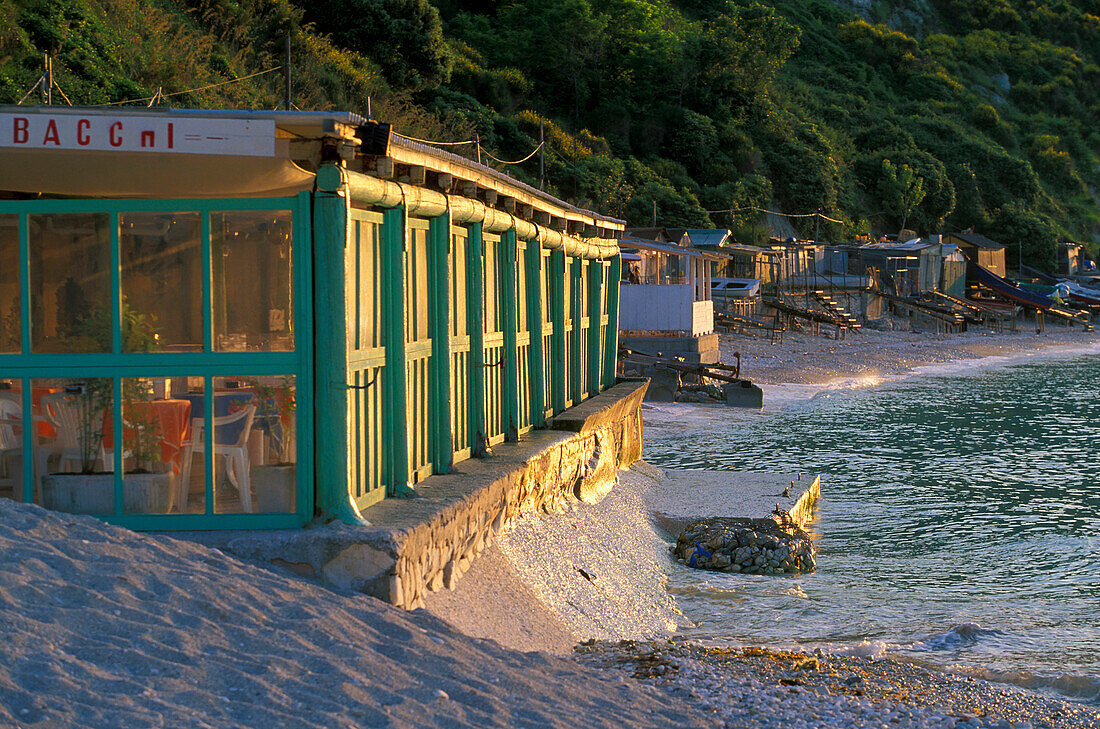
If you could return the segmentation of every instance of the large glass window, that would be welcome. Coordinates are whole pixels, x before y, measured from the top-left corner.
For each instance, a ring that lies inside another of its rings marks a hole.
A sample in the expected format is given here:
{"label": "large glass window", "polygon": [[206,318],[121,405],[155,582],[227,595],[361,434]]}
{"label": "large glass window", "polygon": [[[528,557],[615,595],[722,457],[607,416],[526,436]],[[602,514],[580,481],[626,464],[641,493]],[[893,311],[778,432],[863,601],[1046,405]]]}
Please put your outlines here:
{"label": "large glass window", "polygon": [[20,264],[18,215],[0,215],[0,353],[19,353],[21,349]]}
{"label": "large glass window", "polygon": [[32,325],[32,348],[34,352],[106,352],[112,349],[112,326],[110,285],[111,239],[108,214],[64,214],[29,215]]}
{"label": "large glass window", "polygon": [[120,215],[120,252],[123,305],[123,350],[129,352],[160,351],[202,351],[203,268],[200,217],[198,213],[168,213],[124,213]]}
{"label": "large glass window", "polygon": [[[294,215],[304,199],[250,201],[0,201],[0,423],[0,498],[25,499],[57,511],[112,517],[141,528],[157,523],[211,528],[227,521],[211,515],[237,515],[236,523],[297,524],[298,497],[311,491],[297,488],[296,398],[305,363],[295,354],[294,295]],[[375,290],[378,231],[372,224],[357,271],[365,291]],[[374,298],[354,313],[365,345],[377,345],[380,311]],[[189,515],[185,520],[145,519],[150,515]],[[312,473],[303,472],[304,483],[312,483]]]}
{"label": "large glass window", "polygon": [[211,213],[214,345],[216,351],[293,351],[292,218],[290,211],[245,211]]}

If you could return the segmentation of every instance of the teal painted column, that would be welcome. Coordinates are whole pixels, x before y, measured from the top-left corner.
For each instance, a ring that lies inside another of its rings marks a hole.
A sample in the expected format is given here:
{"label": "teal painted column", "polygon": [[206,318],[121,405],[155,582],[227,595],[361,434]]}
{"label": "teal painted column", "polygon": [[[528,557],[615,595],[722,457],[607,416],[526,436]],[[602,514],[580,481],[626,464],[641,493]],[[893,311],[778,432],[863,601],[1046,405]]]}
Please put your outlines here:
{"label": "teal painted column", "polygon": [[620,254],[610,260],[610,269],[608,277],[608,288],[606,298],[606,304],[608,315],[608,322],[604,354],[603,375],[603,387],[607,388],[614,384],[616,377],[618,338],[619,301],[622,260]]}
{"label": "teal painted column", "polygon": [[470,346],[468,391],[470,420],[470,431],[473,437],[472,456],[479,457],[486,456],[488,439],[485,422],[484,379],[484,316],[483,267],[484,245],[482,223],[468,224],[467,249],[467,292],[468,330],[470,338]]}
{"label": "teal painted column", "polygon": [[386,492],[388,496],[405,495],[409,490],[408,418],[406,393],[403,258],[406,236],[404,207],[398,207],[384,209],[381,236],[381,278],[383,319],[384,323],[386,412],[389,416],[384,440],[388,443],[390,482]]}
{"label": "teal painted column", "polygon": [[[348,400],[347,342],[344,315],[346,310],[345,251],[348,226],[346,200],[340,193],[316,192],[313,204],[314,333],[315,349],[314,443],[317,453],[314,461],[317,505],[321,519],[338,519],[348,524],[362,521],[350,495],[347,474],[348,447],[347,424]],[[213,407],[207,407],[207,434],[210,430]]]}
{"label": "teal painted column", "polygon": [[541,270],[542,254],[540,241],[536,238],[527,241],[525,265],[526,277],[525,293],[527,297],[528,327],[530,334],[529,361],[531,424],[535,427],[541,427],[545,425],[544,379],[546,375],[545,356],[543,349],[543,320],[541,292]]}
{"label": "teal painted column", "polygon": [[519,430],[518,325],[516,274],[517,246],[516,232],[514,228],[502,233],[501,239],[504,259],[501,270],[502,290],[499,295],[503,297],[503,334],[504,350],[503,395],[506,439],[513,441],[518,440]]}
{"label": "teal painted column", "polygon": [[451,364],[449,341],[450,334],[449,307],[450,294],[448,256],[450,248],[450,217],[449,212],[430,219],[428,234],[429,257],[431,261],[430,272],[430,292],[432,351],[432,412],[435,425],[434,438],[434,469],[436,473],[448,473],[453,469],[451,390],[450,386]]}
{"label": "teal painted column", "polygon": [[550,253],[550,290],[548,294],[551,304],[551,317],[553,325],[553,349],[551,361],[552,393],[552,405],[554,413],[559,413],[565,408],[567,382],[565,376],[565,320],[567,303],[564,294],[564,283],[566,272],[564,251],[555,250]]}
{"label": "teal painted column", "polygon": [[582,370],[585,353],[582,349],[582,322],[584,311],[582,307],[583,301],[581,291],[582,272],[583,260],[575,257],[572,262],[570,269],[567,273],[571,278],[571,284],[570,288],[572,303],[573,318],[571,372],[571,380],[568,385],[572,400],[574,405],[583,399],[582,385]]}
{"label": "teal painted column", "polygon": [[601,389],[601,372],[602,368],[600,327],[602,322],[603,308],[601,304],[601,293],[604,264],[601,260],[590,260],[588,266],[589,289],[588,304],[590,325],[587,358],[587,396],[592,396],[599,393]]}

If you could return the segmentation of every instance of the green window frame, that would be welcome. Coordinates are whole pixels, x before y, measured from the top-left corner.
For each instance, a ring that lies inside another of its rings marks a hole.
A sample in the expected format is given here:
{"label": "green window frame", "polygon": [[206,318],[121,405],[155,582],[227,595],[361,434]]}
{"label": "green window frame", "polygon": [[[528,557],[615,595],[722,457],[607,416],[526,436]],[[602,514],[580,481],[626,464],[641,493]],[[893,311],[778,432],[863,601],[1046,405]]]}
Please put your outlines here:
{"label": "green window frame", "polygon": [[[311,521],[314,511],[313,326],[311,192],[288,197],[266,198],[67,200],[0,201],[0,215],[15,214],[19,220],[21,353],[0,355],[0,378],[21,381],[23,413],[32,413],[31,380],[46,378],[112,378],[114,443],[123,443],[121,384],[124,378],[203,377],[205,394],[211,396],[214,377],[244,375],[294,375],[296,389],[297,475],[295,512],[291,513],[215,513],[213,493],[214,458],[205,458],[205,514],[123,514],[123,448],[114,448],[114,513],[100,518],[120,526],[141,530],[293,528]],[[148,212],[197,213],[201,216],[203,269],[203,346],[201,352],[122,352],[121,311],[120,215]],[[211,215],[215,212],[288,211],[292,214],[293,351],[215,352],[212,296]],[[110,216],[110,288],[113,335],[113,351],[98,353],[33,353],[31,343],[30,215],[98,212]],[[34,457],[34,428],[24,427],[23,436],[22,501],[32,502],[34,494]],[[206,453],[213,453],[213,407],[205,407]]]}

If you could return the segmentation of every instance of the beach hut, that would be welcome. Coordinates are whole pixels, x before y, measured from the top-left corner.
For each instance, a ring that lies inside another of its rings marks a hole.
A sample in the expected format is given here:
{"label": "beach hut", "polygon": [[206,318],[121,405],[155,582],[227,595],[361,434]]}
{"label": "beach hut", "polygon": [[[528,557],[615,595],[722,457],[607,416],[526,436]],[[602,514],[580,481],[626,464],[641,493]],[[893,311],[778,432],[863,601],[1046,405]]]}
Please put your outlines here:
{"label": "beach hut", "polygon": [[0,495],[65,511],[94,514],[137,529],[294,528],[319,517],[357,521],[361,510],[383,498],[410,492],[426,478],[544,424],[548,418],[608,387],[614,380],[622,222],[577,208],[475,162],[390,134],[388,127],[347,112],[204,111],[0,106]]}
{"label": "beach hut", "polygon": [[998,276],[1002,277],[1006,276],[1005,246],[977,233],[968,231],[956,233],[947,233],[942,236],[942,242],[956,245],[966,258],[972,262],[989,270]]}
{"label": "beach hut", "polygon": [[620,240],[624,252],[635,253],[647,262],[646,270],[664,271],[674,267],[668,261],[675,258],[679,261],[675,266],[684,271],[685,276],[674,278],[662,275],[643,277],[638,283],[620,286],[619,326],[621,331],[641,335],[653,332],[688,337],[695,337],[713,333],[713,307],[711,292],[710,264],[726,262],[720,255],[695,249],[645,240],[627,235]]}
{"label": "beach hut", "polygon": [[905,290],[909,295],[938,290],[941,288],[943,263],[942,244],[938,235],[927,238],[917,238],[902,242],[891,240],[882,240],[864,244],[860,249],[864,262],[893,277],[901,290]]}
{"label": "beach hut", "polygon": [[965,294],[966,274],[967,264],[965,256],[958,249],[956,245],[949,243],[941,243],[942,275],[939,290],[943,293],[958,298],[963,298]]}
{"label": "beach hut", "polygon": [[1069,276],[1074,275],[1080,272],[1080,268],[1081,248],[1080,244],[1067,240],[1059,241],[1058,248],[1058,273],[1064,276]]}

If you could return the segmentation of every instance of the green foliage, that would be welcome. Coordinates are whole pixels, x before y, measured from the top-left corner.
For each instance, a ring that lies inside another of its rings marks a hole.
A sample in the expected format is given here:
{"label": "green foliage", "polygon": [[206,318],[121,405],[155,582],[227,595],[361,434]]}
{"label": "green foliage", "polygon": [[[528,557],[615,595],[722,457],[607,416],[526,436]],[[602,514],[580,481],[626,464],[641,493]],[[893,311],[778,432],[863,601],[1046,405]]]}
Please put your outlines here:
{"label": "green foliage", "polygon": [[991,237],[1006,245],[1006,252],[1011,260],[1021,242],[1025,264],[1048,271],[1054,270],[1059,237],[1056,229],[1046,217],[1031,210],[1019,203],[1011,203],[995,211],[989,227]]}
{"label": "green foliage", "polygon": [[437,87],[450,79],[452,61],[443,34],[439,13],[427,0],[314,0],[306,6],[305,20],[314,23],[320,31],[330,34],[334,42],[343,48],[363,54],[382,68],[388,81],[397,86],[419,90]]}
{"label": "green foliage", "polygon": [[880,199],[900,217],[900,227],[903,231],[910,214],[925,199],[924,180],[914,169],[903,163],[895,165],[888,159],[883,159],[881,165],[881,174],[878,179],[877,189]]}

